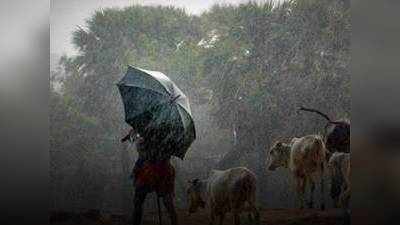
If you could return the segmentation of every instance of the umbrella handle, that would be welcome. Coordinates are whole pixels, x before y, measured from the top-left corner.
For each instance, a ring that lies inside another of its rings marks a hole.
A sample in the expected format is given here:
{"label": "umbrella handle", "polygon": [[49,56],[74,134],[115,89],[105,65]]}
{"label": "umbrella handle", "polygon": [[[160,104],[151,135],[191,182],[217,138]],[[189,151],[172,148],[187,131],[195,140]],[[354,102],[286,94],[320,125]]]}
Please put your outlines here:
{"label": "umbrella handle", "polygon": [[120,139],[121,143],[127,142],[125,141],[130,140],[131,137],[136,134],[137,136],[137,132],[133,129],[132,128],[126,136],[124,136],[121,140]]}
{"label": "umbrella handle", "polygon": [[128,139],[129,141],[130,135],[131,134],[128,134],[120,140],[122,144],[123,143],[126,142]]}

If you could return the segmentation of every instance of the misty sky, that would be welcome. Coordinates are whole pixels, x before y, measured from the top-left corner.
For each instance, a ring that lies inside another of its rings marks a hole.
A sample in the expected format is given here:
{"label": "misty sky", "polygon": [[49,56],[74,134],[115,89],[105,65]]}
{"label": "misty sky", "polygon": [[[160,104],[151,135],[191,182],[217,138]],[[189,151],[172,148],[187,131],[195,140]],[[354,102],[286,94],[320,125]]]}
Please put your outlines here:
{"label": "misty sky", "polygon": [[[124,7],[132,4],[151,5],[172,5],[186,9],[190,14],[200,14],[216,3],[222,3],[238,4],[249,0],[51,0],[50,27],[50,52],[58,55],[67,54],[74,54],[75,51],[71,43],[71,35],[76,26],[85,24],[85,19],[91,16],[95,9],[110,7]],[[258,0],[258,2],[262,2],[262,0]],[[283,1],[281,0],[273,0],[276,1]]]}

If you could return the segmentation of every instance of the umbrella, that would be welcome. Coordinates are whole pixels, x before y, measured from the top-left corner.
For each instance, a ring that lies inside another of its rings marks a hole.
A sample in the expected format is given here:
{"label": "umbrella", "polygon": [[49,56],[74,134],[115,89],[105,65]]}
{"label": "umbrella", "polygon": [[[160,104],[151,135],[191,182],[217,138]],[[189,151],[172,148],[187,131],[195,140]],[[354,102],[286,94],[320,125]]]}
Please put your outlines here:
{"label": "umbrella", "polygon": [[125,111],[125,121],[129,124],[144,137],[151,146],[152,152],[154,150],[163,155],[173,155],[183,159],[189,147],[196,137],[194,124],[188,99],[184,93],[163,73],[156,71],[151,71],[132,66],[128,66],[127,72],[117,85],[121,95]]}

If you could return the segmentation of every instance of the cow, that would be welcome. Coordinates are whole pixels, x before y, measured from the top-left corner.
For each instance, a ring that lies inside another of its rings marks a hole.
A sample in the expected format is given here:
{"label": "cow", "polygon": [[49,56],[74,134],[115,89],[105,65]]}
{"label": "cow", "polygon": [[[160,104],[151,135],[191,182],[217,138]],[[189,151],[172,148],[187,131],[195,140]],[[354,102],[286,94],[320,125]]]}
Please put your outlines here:
{"label": "cow", "polygon": [[[256,178],[255,174],[245,167],[238,167],[225,170],[212,170],[210,176],[205,180],[196,179],[189,181],[189,186],[187,190],[189,209],[189,214],[194,213],[200,208],[208,207],[210,219],[210,224],[214,224],[216,217],[219,216],[219,224],[222,225],[224,220],[225,214],[229,212],[233,212],[234,221],[234,225],[240,225],[240,215],[243,211],[248,210],[251,212],[249,218],[253,217],[258,223],[259,219],[259,212],[255,205],[256,199]],[[247,202],[247,209],[245,206]]]}
{"label": "cow", "polygon": [[304,111],[312,112],[316,113],[326,119],[327,121],[324,132],[325,132],[324,139],[326,147],[329,151],[329,155],[335,152],[341,152],[350,153],[350,120],[344,119],[334,121],[328,116],[326,114],[314,109],[307,108],[303,107],[300,107],[299,110]]}
{"label": "cow", "polygon": [[[343,119],[334,121],[327,115],[317,110],[303,107],[300,107],[299,110],[311,112],[316,113],[321,116],[327,120],[327,124],[325,126],[324,133],[324,137],[325,145],[328,151],[328,154],[326,154],[326,160],[328,161],[330,157],[333,153],[338,152],[350,153],[350,123],[347,119]],[[331,176],[331,186],[330,195],[334,202],[336,202],[341,192],[341,188],[343,184],[343,179],[339,176]]]}
{"label": "cow", "polygon": [[300,208],[304,208],[304,195],[306,189],[309,183],[311,192],[308,207],[313,208],[314,201],[313,197],[316,184],[315,184],[319,179],[321,188],[321,208],[323,211],[325,207],[324,196],[324,177],[326,149],[322,137],[318,135],[309,135],[299,138],[293,138],[290,143],[284,143],[280,141],[277,142],[272,146],[267,154],[270,158],[268,170],[274,171],[278,167],[288,168],[293,175],[296,183],[297,201],[300,202]]}
{"label": "cow", "polygon": [[331,190],[339,190],[339,193],[334,193],[336,197],[334,200],[334,207],[348,208],[349,204],[350,192],[350,153],[344,153],[334,152],[328,161],[328,166],[330,173],[334,180],[338,180],[342,181],[340,186],[338,187],[338,183],[331,183]]}

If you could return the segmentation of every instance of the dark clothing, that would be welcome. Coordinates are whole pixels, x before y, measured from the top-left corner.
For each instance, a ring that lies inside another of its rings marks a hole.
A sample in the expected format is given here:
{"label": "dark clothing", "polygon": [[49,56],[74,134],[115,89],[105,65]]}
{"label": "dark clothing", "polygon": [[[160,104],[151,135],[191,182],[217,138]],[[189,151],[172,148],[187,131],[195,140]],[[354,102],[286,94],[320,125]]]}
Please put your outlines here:
{"label": "dark clothing", "polygon": [[135,189],[134,202],[133,221],[133,225],[140,225],[142,220],[143,210],[143,204],[146,198],[147,194],[154,191],[157,193],[157,197],[162,197],[164,205],[168,212],[172,225],[177,225],[177,215],[175,209],[174,202],[174,197],[175,193],[174,189],[175,181],[175,168],[171,165],[169,160],[159,161],[153,162],[139,158],[136,162],[133,172]]}
{"label": "dark clothing", "polygon": [[138,160],[135,167],[133,172],[135,183],[135,189],[143,189],[147,190],[154,191],[159,195],[163,195],[170,194],[174,195],[175,175],[175,170],[168,160],[152,162],[148,161],[143,161],[139,159]]}
{"label": "dark clothing", "polygon": [[177,217],[173,200],[175,192],[174,190],[175,182],[175,170],[170,161],[170,155],[166,154],[162,155],[163,151],[158,150],[158,143],[153,140],[154,135],[148,132],[142,136],[145,138],[138,137],[136,140],[136,145],[138,153],[138,158],[136,162],[131,175],[134,179],[135,192],[134,201],[133,221],[133,225],[140,225],[141,223],[143,211],[143,204],[148,193],[156,192],[158,197],[162,197],[164,205],[168,212],[172,225],[177,225]]}
{"label": "dark clothing", "polygon": [[137,170],[143,167],[143,166],[146,161],[145,159],[139,157],[136,161],[132,172],[132,175],[134,175]]}
{"label": "dark clothing", "polygon": [[172,225],[177,225],[177,217],[174,204],[175,186],[175,168],[171,165],[169,157],[165,159],[160,159],[155,153],[150,146],[141,139],[136,144],[137,149],[139,156],[132,171],[132,175],[134,179],[135,191],[133,217],[133,225],[140,225],[142,220],[143,212],[143,204],[148,193],[155,191],[157,193],[157,197],[162,197],[164,205],[168,212]]}
{"label": "dark clothing", "polygon": [[173,166],[171,165],[169,157],[161,157],[160,155],[156,155],[143,139],[139,139],[136,141],[136,145],[138,153],[138,158],[136,162],[131,175],[134,179],[135,188],[143,188],[152,190],[157,192],[157,194],[163,194],[170,193],[174,194],[175,170]]}

